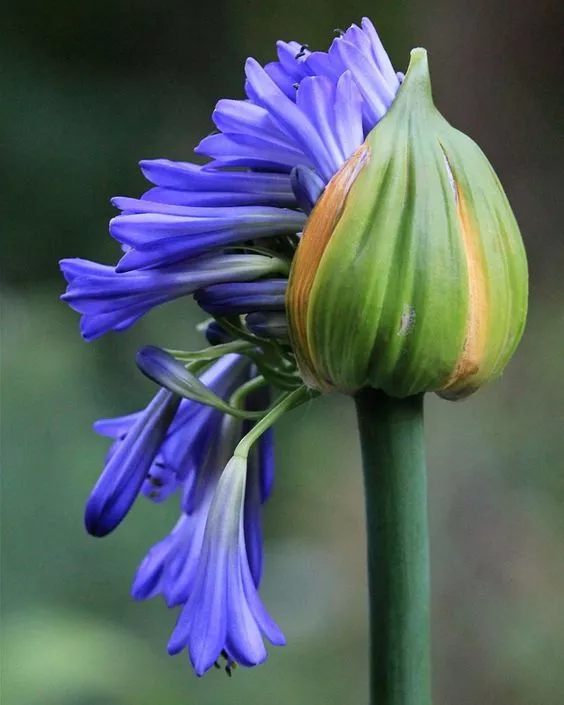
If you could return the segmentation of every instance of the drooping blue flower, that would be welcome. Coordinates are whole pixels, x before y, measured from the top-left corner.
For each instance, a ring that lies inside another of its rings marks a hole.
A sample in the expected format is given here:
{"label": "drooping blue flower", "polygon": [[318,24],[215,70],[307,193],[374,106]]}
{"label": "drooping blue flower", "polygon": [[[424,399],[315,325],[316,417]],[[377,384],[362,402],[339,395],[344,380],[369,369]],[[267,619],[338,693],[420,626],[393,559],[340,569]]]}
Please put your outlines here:
{"label": "drooping blue flower", "polygon": [[68,283],[68,288],[61,298],[82,315],[81,330],[83,337],[89,341],[111,330],[125,330],[153,307],[191,293],[203,287],[222,282],[249,281],[271,274],[279,268],[279,263],[274,258],[261,255],[211,254],[195,259],[189,263],[148,270],[118,272],[112,267],[80,259],[61,260],[61,269]]}
{"label": "drooping blue flower", "polygon": [[248,478],[247,465],[244,459],[234,456],[223,470],[210,508],[203,539],[202,551],[192,591],[181,613],[169,643],[169,653],[177,653],[187,647],[195,671],[200,676],[216,663],[223,653],[228,660],[248,667],[260,663],[266,658],[267,652],[263,640],[264,635],[273,645],[284,645],[285,639],[279,628],[266,611],[261,601],[250,569],[245,534],[245,500],[247,483],[252,482],[252,478]]}
{"label": "drooping blue flower", "polygon": [[[224,469],[229,463],[238,442],[245,431],[242,421],[230,416],[223,416],[220,427],[204,461],[193,470],[193,478],[185,478],[189,502],[184,496],[181,516],[171,533],[153,547],[139,566],[132,587],[132,595],[137,599],[148,599],[161,594],[169,607],[186,604],[194,598],[201,575],[207,570],[207,554],[205,548],[205,536],[212,525],[211,513],[225,475]],[[241,514],[241,530],[243,534],[239,541],[238,568],[245,577],[250,604],[254,605],[256,626],[274,643],[283,643],[283,637],[258,601],[257,589],[260,583],[262,564],[261,506],[271,492],[274,468],[271,433],[265,433],[249,457],[242,504],[240,495],[234,487],[226,498],[226,505],[239,506]],[[237,639],[237,632],[229,618],[226,623],[226,635],[210,645],[211,661],[201,661],[197,653],[199,636],[186,636],[185,646],[189,647],[197,672],[201,674],[226,654],[228,666],[240,661],[240,654],[246,647],[244,642],[231,644],[233,638]],[[233,609],[230,600],[238,605],[241,595],[232,591],[232,578],[223,594],[221,609]],[[261,407],[268,403],[268,394],[263,390],[250,396],[246,405],[249,409]],[[263,659],[266,654],[262,640],[257,641],[247,658]],[[220,536],[215,536],[207,541],[214,547]],[[217,529],[221,534],[226,528],[225,524],[217,524]]]}
{"label": "drooping blue flower", "polygon": [[[86,528],[92,535],[103,536],[110,532],[122,521],[140,492],[160,501],[178,488],[200,462],[209,448],[210,438],[219,427],[221,416],[216,410],[193,401],[183,400],[177,395],[162,388],[145,410],[116,419],[98,421],[95,425],[96,432],[116,439],[108,454],[107,463],[87,502],[85,517]],[[230,355],[222,358],[202,375],[202,382],[221,395],[229,395],[248,374],[248,363],[238,355]]]}
{"label": "drooping blue flower", "polygon": [[[137,599],[149,599],[161,594],[169,607],[185,603],[193,585],[193,579],[200,559],[204,532],[211,504],[221,472],[231,457],[240,436],[241,424],[232,418],[224,416],[208,446],[206,456],[199,465],[192,467],[189,474],[184,479],[184,490],[180,517],[173,529],[167,536],[152,547],[138,568],[132,587],[132,595]],[[274,465],[272,433],[265,433],[258,442],[258,447],[249,460],[250,473],[245,502],[245,534],[248,550],[248,558],[255,587],[259,586],[262,566],[262,539],[260,519],[260,506],[270,495],[274,477]]]}
{"label": "drooping blue flower", "polygon": [[93,489],[87,504],[85,514],[85,524],[89,533],[96,536],[103,536],[112,531],[122,520],[129,510],[138,494],[175,414],[181,398],[161,388],[143,413],[139,414],[116,450],[111,455],[104,471]]}
{"label": "drooping blue flower", "polygon": [[229,460],[241,435],[242,422],[232,417],[223,416],[216,428],[216,432],[208,444],[207,452],[199,465],[192,468],[189,475],[184,478],[185,490],[183,494],[181,516],[171,533],[151,549],[139,567],[133,583],[132,594],[137,599],[149,599],[161,593],[169,607],[185,603],[191,591],[195,574],[199,563],[204,533],[210,508],[221,472]]}

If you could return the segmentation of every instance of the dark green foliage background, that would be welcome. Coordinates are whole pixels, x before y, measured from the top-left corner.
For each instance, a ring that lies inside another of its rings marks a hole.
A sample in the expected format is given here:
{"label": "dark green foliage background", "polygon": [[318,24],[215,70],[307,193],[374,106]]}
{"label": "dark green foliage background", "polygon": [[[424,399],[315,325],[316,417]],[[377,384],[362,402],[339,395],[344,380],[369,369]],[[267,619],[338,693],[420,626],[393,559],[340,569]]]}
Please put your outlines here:
{"label": "dark green foliage background", "polygon": [[190,158],[193,145],[212,129],[209,115],[218,96],[242,97],[242,63],[248,54],[270,61],[276,38],[296,39],[325,48],[334,28],[371,15],[398,69],[406,67],[410,47],[421,44],[429,49],[436,102],[447,118],[478,141],[495,165],[513,204],[527,244],[531,268],[531,313],[525,339],[503,379],[463,404],[449,404],[430,397],[427,405],[433,562],[436,705],[558,705],[564,701],[564,441],[563,328],[562,157],[558,120],[562,114],[562,61],[557,52],[563,17],[559,0],[362,2],[358,0],[225,0],[199,4],[184,0],[103,0],[79,2],[29,0],[4,9],[0,28],[2,204],[2,576],[3,704],[8,705],[248,705],[350,705],[367,699],[364,543],[360,468],[352,405],[348,399],[328,398],[297,410],[280,424],[277,450],[279,468],[276,491],[266,513],[267,558],[264,597],[287,634],[289,647],[272,650],[267,664],[252,671],[238,671],[231,680],[217,672],[197,681],[183,656],[167,658],[164,647],[175,618],[160,602],[136,604],[127,597],[132,574],[149,545],[169,530],[176,508],[140,502],[122,528],[103,542],[86,536],[82,527],[83,503],[102,465],[106,443],[89,432],[95,418],[126,413],[147,403],[153,387],[136,373],[132,355],[141,344],[200,345],[191,328],[199,316],[191,302],[179,302],[151,314],[132,331],[87,345],[78,338],[78,317],[56,299],[63,288],[56,261],[66,255],[114,261],[118,248],[106,234],[112,194],[135,195],[145,188],[135,162],[144,157]]}

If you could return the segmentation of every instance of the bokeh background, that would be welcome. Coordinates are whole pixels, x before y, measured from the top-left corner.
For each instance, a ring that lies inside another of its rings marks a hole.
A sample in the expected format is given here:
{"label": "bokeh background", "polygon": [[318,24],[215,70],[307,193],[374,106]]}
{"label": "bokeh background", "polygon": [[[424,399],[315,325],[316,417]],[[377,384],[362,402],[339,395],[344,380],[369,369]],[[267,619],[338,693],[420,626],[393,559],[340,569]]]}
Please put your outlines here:
{"label": "bokeh background", "polygon": [[436,102],[447,118],[479,142],[499,172],[520,222],[531,261],[531,311],[525,339],[502,381],[457,406],[429,398],[427,408],[432,542],[436,705],[560,705],[564,700],[564,275],[562,228],[562,62],[560,34],[564,18],[561,0],[414,0],[399,2],[320,0],[162,0],[28,0],[3,9],[0,48],[3,87],[0,111],[2,143],[2,457],[3,471],[2,684],[4,705],[283,705],[346,705],[367,702],[366,590],[361,479],[352,405],[347,399],[323,399],[295,411],[278,427],[278,485],[266,513],[267,558],[264,597],[289,639],[286,649],[273,649],[265,666],[228,677],[218,671],[196,680],[184,655],[168,658],[164,647],[176,617],[159,601],[137,604],[128,597],[131,575],[148,547],[169,530],[176,508],[139,502],[121,529],[103,541],[88,538],[82,528],[83,504],[100,468],[107,443],[89,431],[95,418],[126,413],[145,405],[153,389],[134,369],[134,351],[147,342],[172,347],[200,345],[192,328],[199,315],[190,302],[180,302],[151,313],[132,330],[88,345],[79,339],[77,315],[57,301],[63,287],[56,261],[66,255],[112,262],[118,250],[107,234],[111,195],[137,195],[145,188],[135,162],[146,156],[191,160],[191,148],[212,129],[209,116],[217,97],[242,97],[242,65],[247,55],[270,61],[276,38],[294,39],[325,49],[335,27],[344,27],[366,14],[374,20],[397,68],[406,69],[410,47],[421,44],[429,49]]}

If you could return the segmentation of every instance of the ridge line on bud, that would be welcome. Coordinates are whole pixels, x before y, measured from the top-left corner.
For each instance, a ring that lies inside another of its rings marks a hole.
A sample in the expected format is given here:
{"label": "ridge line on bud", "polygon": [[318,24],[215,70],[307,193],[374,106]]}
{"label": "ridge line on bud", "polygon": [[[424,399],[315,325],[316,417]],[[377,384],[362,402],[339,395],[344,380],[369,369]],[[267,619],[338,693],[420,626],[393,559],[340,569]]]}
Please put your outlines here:
{"label": "ridge line on bud", "polygon": [[[462,350],[455,364],[455,368],[440,390],[441,395],[445,397],[449,396],[448,390],[460,384],[466,380],[479,373],[480,365],[487,342],[487,334],[489,322],[489,310],[488,289],[483,254],[478,236],[472,228],[465,200],[460,192],[458,185],[454,179],[458,216],[464,245],[463,250],[466,258],[468,285],[468,310],[466,326],[466,334]],[[450,165],[445,154],[445,158],[450,170]]]}

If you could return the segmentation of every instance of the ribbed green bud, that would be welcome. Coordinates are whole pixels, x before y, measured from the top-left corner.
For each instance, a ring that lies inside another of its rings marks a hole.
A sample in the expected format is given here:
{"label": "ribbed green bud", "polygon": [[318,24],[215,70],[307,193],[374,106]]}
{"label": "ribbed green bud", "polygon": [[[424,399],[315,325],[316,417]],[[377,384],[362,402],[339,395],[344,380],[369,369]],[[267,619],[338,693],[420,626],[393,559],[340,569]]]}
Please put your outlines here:
{"label": "ribbed green bud", "polygon": [[449,399],[466,396],[502,372],[521,338],[527,310],[527,263],[519,229],[500,182],[482,151],[471,139],[449,125],[433,105],[426,50],[414,48],[407,75],[389,111],[355,153],[329,183],[310,216],[293,263],[287,295],[287,308],[291,340],[303,378],[313,388],[353,393],[368,385],[392,396],[403,397],[432,390]]}

